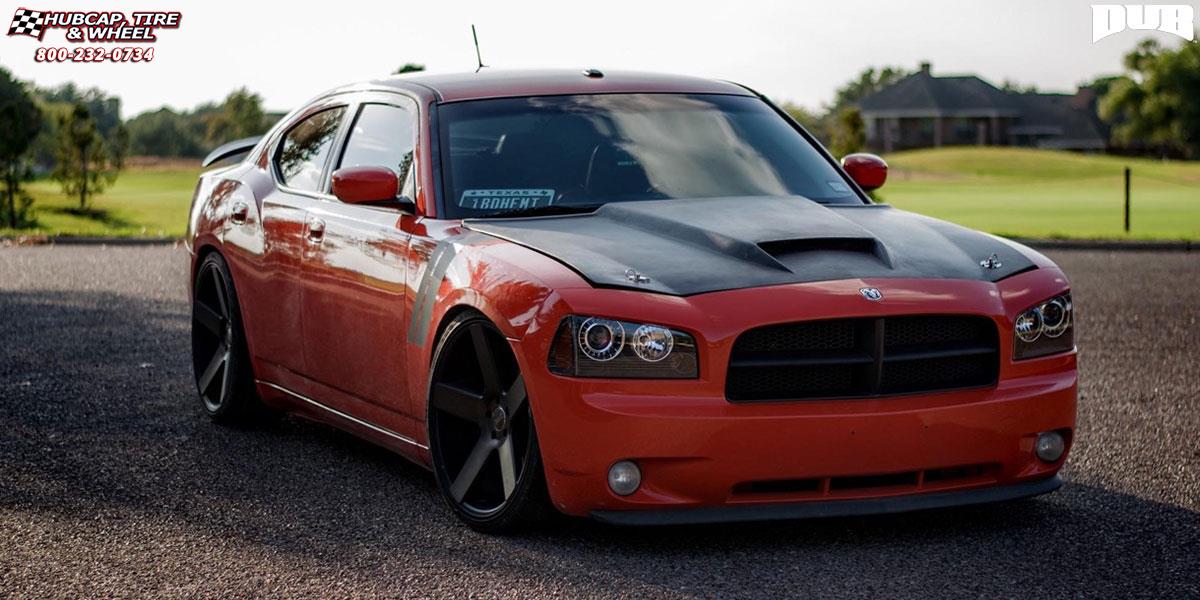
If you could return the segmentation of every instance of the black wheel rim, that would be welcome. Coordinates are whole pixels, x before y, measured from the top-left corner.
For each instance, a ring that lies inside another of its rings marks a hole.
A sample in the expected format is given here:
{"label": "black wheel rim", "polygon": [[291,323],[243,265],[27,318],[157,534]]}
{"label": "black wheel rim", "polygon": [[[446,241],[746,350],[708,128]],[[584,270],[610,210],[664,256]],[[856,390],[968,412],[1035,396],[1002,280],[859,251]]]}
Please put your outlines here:
{"label": "black wheel rim", "polygon": [[431,389],[429,417],[431,444],[436,466],[452,501],[471,516],[484,519],[504,509],[523,480],[533,433],[524,383],[514,357],[504,344],[502,336],[484,321],[469,323],[451,333],[435,366]]}
{"label": "black wheel rim", "polygon": [[206,263],[198,276],[194,292],[192,334],[194,372],[198,391],[210,413],[218,411],[224,403],[230,390],[234,342],[234,332],[232,324],[228,291],[220,271],[211,263]]}

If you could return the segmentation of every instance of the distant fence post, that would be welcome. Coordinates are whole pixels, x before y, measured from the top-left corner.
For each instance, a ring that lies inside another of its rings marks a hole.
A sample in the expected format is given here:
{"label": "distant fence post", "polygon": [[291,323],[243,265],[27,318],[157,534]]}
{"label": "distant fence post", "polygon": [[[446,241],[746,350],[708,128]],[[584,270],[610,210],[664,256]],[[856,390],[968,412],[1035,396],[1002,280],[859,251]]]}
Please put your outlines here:
{"label": "distant fence post", "polygon": [[1130,212],[1131,178],[1131,169],[1127,166],[1124,170],[1124,231],[1128,234],[1130,231]]}

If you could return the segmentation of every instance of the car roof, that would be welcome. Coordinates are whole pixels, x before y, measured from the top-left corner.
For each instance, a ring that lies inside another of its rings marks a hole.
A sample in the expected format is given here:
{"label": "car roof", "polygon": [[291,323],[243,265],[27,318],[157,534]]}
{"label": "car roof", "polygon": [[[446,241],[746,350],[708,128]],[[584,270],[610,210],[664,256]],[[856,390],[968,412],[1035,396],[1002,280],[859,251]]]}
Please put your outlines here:
{"label": "car roof", "polygon": [[597,93],[699,93],[753,95],[752,91],[736,83],[694,77],[626,71],[600,71],[601,76],[590,76],[583,70],[504,70],[486,68],[474,73],[430,74],[421,73],[396,76],[370,82],[372,86],[397,88],[424,95],[432,94],[439,103],[490,98]]}

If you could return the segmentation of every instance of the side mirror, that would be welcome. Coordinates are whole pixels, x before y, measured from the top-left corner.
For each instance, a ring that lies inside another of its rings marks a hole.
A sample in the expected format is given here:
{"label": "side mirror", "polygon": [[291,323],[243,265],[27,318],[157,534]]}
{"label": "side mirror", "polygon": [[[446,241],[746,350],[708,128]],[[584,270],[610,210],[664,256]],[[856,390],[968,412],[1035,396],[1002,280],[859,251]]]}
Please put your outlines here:
{"label": "side mirror", "polygon": [[868,153],[856,153],[848,155],[842,159],[842,167],[853,180],[865,191],[870,192],[883,186],[887,179],[888,165],[881,157]]}
{"label": "side mirror", "polygon": [[415,207],[411,199],[398,197],[399,183],[397,176],[390,168],[378,166],[358,166],[339,169],[332,174],[332,194],[346,204],[361,204],[392,205],[412,212]]}

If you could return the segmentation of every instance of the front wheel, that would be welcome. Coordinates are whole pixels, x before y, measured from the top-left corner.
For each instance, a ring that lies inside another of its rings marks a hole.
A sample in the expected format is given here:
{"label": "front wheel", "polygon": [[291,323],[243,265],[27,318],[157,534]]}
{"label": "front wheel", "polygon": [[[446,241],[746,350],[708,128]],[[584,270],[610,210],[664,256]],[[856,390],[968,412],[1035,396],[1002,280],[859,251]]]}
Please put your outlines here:
{"label": "front wheel", "polygon": [[430,447],[439,489],[458,517],[476,530],[489,533],[509,532],[543,520],[551,514],[536,433],[523,378],[515,358],[500,331],[489,321],[477,314],[464,314],[454,319],[446,329],[436,349],[430,385],[428,416]]}

